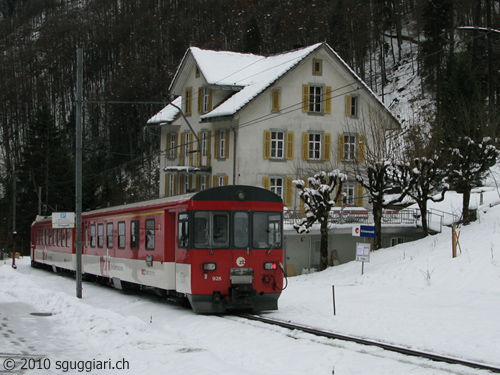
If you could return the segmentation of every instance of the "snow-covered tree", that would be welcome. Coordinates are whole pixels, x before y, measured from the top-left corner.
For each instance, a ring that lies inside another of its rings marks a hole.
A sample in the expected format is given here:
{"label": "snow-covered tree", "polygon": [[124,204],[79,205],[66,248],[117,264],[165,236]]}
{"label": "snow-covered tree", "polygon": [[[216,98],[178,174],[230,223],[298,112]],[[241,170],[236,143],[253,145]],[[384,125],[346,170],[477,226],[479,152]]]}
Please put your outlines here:
{"label": "snow-covered tree", "polygon": [[476,141],[469,137],[460,137],[457,141],[457,147],[447,148],[444,150],[448,155],[449,162],[447,167],[450,183],[454,189],[463,194],[463,223],[468,224],[475,219],[472,212],[469,208],[471,190],[482,179],[489,168],[496,164],[499,155],[499,151],[493,139],[488,136]]}
{"label": "snow-covered tree", "polygon": [[369,198],[369,201],[372,205],[372,211],[374,218],[374,222],[376,229],[376,236],[374,240],[373,249],[376,250],[382,248],[382,218],[383,210],[393,204],[399,202],[404,198],[404,194],[401,194],[394,199],[387,201],[386,196],[393,193],[398,190],[399,186],[395,182],[393,177],[395,172],[394,165],[389,159],[382,159],[378,160],[374,159],[369,162],[365,163],[365,172],[357,175],[356,179],[364,188]]}
{"label": "snow-covered tree", "polygon": [[320,252],[320,270],[328,268],[328,224],[331,209],[342,194],[342,184],[348,177],[337,169],[328,173],[323,171],[317,173],[312,177],[308,178],[308,187],[303,180],[295,180],[293,183],[299,191],[299,197],[304,203],[305,213],[305,217],[294,225],[295,230],[299,233],[308,233],[312,225],[318,222],[320,226],[321,239]]}
{"label": "snow-covered tree", "polygon": [[443,201],[448,185],[444,176],[445,172],[438,166],[439,157],[434,154],[431,158],[423,157],[415,157],[411,163],[398,163],[395,165],[396,169],[393,177],[395,181],[400,187],[404,195],[408,195],[416,202],[419,207],[424,235],[428,236],[427,213],[427,204],[428,200],[435,202]]}

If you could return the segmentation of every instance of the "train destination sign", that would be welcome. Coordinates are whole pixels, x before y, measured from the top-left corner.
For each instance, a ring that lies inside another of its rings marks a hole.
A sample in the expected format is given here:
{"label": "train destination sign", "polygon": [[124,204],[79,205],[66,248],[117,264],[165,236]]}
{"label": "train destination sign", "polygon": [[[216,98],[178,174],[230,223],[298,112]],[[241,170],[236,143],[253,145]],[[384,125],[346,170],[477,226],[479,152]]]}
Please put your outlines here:
{"label": "train destination sign", "polygon": [[74,228],[75,226],[75,213],[73,212],[55,212],[53,213],[52,214],[52,226],[54,229],[67,228]]}

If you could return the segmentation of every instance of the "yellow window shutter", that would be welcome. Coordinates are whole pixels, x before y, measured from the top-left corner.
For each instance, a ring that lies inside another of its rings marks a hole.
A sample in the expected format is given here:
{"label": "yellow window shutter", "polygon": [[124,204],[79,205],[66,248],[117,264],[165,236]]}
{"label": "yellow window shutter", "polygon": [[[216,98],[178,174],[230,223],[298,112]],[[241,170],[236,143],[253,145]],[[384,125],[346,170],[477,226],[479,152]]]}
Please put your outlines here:
{"label": "yellow window shutter", "polygon": [[350,95],[346,95],[345,100],[345,115],[348,116],[352,116],[352,96]]}
{"label": "yellow window shutter", "polygon": [[331,145],[331,134],[329,133],[325,133],[323,139],[324,137],[323,154],[323,160],[326,161],[330,161]]}
{"label": "yellow window shutter", "polygon": [[192,179],[193,175],[191,174],[189,175],[188,176],[188,189],[192,189],[193,183]]}
{"label": "yellow window shutter", "polygon": [[226,174],[224,177],[224,186],[227,186],[228,184],[228,177]]}
{"label": "yellow window shutter", "polygon": [[356,187],[356,206],[360,206],[359,207],[363,206],[363,191],[364,193],[363,186],[359,184]]}
{"label": "yellow window shutter", "polygon": [[[199,152],[196,152],[197,160],[196,164],[199,168],[201,166],[202,162],[202,157],[201,153],[200,144],[197,143],[196,146],[196,150]],[[198,139],[200,142],[201,144],[202,132],[200,131],[197,133]]]}
{"label": "yellow window shutter", "polygon": [[290,131],[286,133],[286,159],[289,160],[293,160],[294,156],[294,132]]}
{"label": "yellow window shutter", "polygon": [[308,160],[309,152],[309,133],[305,132],[303,133],[302,134],[302,156],[303,160]]}
{"label": "yellow window shutter", "polygon": [[340,134],[339,136],[338,149],[338,160],[340,161],[344,161],[344,134]]}
{"label": "yellow window shutter", "polygon": [[196,191],[200,191],[201,185],[201,177],[200,175],[196,175]]}
{"label": "yellow window shutter", "polygon": [[185,106],[185,114],[187,115],[191,115],[192,113],[192,104],[191,106],[192,98],[192,90],[191,88],[186,90],[186,96],[185,101],[186,99]]}
{"label": "yellow window shutter", "polygon": [[178,176],[177,174],[173,174],[173,194],[176,195],[177,195],[177,184]]}
{"label": "yellow window shutter", "polygon": [[198,113],[202,114],[203,93],[203,89],[204,88],[200,87],[198,89]]}
{"label": "yellow window shutter", "polygon": [[214,174],[212,179],[213,181],[212,186],[215,187],[217,186],[217,176],[215,175]]}
{"label": "yellow window shutter", "polygon": [[357,156],[358,162],[364,162],[365,160],[365,144],[366,140],[365,136],[360,135],[359,137],[358,135],[358,154]]}
{"label": "yellow window shutter", "polygon": [[206,165],[208,168],[211,164],[211,131],[208,131],[207,136],[207,152],[206,161]]}
{"label": "yellow window shutter", "polygon": [[208,106],[208,111],[209,113],[212,109],[212,101],[213,93],[213,89],[209,89]]}
{"label": "yellow window shutter", "polygon": [[310,100],[309,98],[310,90],[310,86],[308,85],[302,85],[302,112],[306,113],[309,112],[309,104]]}
{"label": "yellow window shutter", "polygon": [[293,202],[293,182],[292,184],[293,179],[291,178],[286,178],[285,181],[285,194],[284,205],[290,207],[292,206]]}
{"label": "yellow window shutter", "polygon": [[331,99],[332,89],[330,86],[326,86],[325,88],[324,109],[324,113],[327,114],[331,114]]}
{"label": "yellow window shutter", "polygon": [[262,185],[265,189],[270,190],[270,177],[263,177],[262,180]]}
{"label": "yellow window shutter", "polygon": [[280,90],[278,89],[273,89],[272,92],[272,111],[280,111]]}
{"label": "yellow window shutter", "polygon": [[189,157],[189,166],[193,166],[193,146],[194,144],[193,139],[194,137],[192,132],[190,132],[189,135],[189,152],[190,150]]}
{"label": "yellow window shutter", "polygon": [[164,192],[164,196],[167,197],[169,196],[169,174],[167,173],[165,173],[164,178],[165,185]]}
{"label": "yellow window shutter", "polygon": [[229,152],[230,146],[229,148],[230,142],[230,132],[231,131],[227,130],[225,132],[225,157],[228,158],[229,158]]}
{"label": "yellow window shutter", "polygon": [[264,133],[264,159],[270,159],[271,153],[271,131],[269,130],[265,130]]}
{"label": "yellow window shutter", "polygon": [[219,131],[215,131],[214,144],[214,156],[216,159],[219,158]]}

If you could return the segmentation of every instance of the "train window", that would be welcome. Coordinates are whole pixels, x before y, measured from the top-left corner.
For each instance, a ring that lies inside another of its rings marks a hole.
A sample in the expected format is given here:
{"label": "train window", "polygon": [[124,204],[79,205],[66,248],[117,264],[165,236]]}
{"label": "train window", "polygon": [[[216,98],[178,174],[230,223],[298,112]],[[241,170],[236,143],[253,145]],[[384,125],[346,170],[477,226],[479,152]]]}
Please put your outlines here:
{"label": "train window", "polygon": [[107,223],[107,248],[113,248],[114,244],[113,243],[113,223],[111,222],[109,223]]}
{"label": "train window", "polygon": [[97,244],[99,248],[103,248],[104,246],[104,224],[100,223],[98,225],[98,240]]}
{"label": "train window", "polygon": [[148,219],[145,221],[146,233],[146,250],[154,250],[155,248],[155,219]]}
{"label": "train window", "polygon": [[188,223],[189,223],[188,219],[189,217],[187,213],[180,213],[178,217],[178,247],[181,248],[188,248],[189,232],[189,227]]}
{"label": "train window", "polygon": [[120,249],[124,249],[126,244],[126,228],[125,223],[124,221],[120,221],[119,223],[118,221],[118,248]]}
{"label": "train window", "polygon": [[194,218],[194,243],[195,247],[201,248],[209,246],[209,220],[210,212],[196,212]]}
{"label": "train window", "polygon": [[61,231],[61,246],[66,246],[66,231],[67,230],[63,229]]}
{"label": "train window", "polygon": [[282,226],[281,216],[279,213],[263,212],[256,212],[253,216],[253,246],[256,248],[277,248],[281,247],[282,230],[281,226]]}
{"label": "train window", "polygon": [[133,249],[138,249],[139,247],[139,220],[132,220],[131,223],[130,243],[130,247]]}
{"label": "train window", "polygon": [[91,224],[90,227],[90,246],[92,247],[96,247],[96,228],[95,224]]}
{"label": "train window", "polygon": [[214,245],[228,247],[229,237],[228,235],[229,231],[228,225],[229,223],[229,215],[226,213],[222,213],[220,214],[218,213],[213,215],[213,230],[212,237]]}
{"label": "train window", "polygon": [[195,247],[199,248],[208,247],[227,247],[229,244],[229,214],[224,212],[204,212],[200,211],[195,213],[194,220],[194,235]]}
{"label": "train window", "polygon": [[69,247],[70,245],[70,229],[66,229],[66,247]]}
{"label": "train window", "polygon": [[244,212],[237,212],[234,216],[234,246],[238,248],[247,248],[249,243],[248,238],[248,230],[249,224],[248,213]]}

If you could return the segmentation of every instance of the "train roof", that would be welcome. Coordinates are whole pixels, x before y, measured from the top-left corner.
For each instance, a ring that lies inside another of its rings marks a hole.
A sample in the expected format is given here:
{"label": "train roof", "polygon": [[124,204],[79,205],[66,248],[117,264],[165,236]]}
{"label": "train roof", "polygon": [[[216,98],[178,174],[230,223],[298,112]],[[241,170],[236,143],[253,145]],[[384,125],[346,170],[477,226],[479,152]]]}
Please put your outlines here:
{"label": "train roof", "polygon": [[[97,215],[104,213],[116,212],[144,207],[149,207],[154,208],[160,206],[185,202],[190,200],[197,201],[213,201],[242,200],[257,201],[275,203],[282,203],[282,199],[276,194],[262,187],[255,186],[235,185],[229,185],[211,188],[198,192],[144,201],[98,209],[82,212],[82,217]],[[51,221],[51,215],[47,216],[37,216],[33,224],[42,221]]]}

